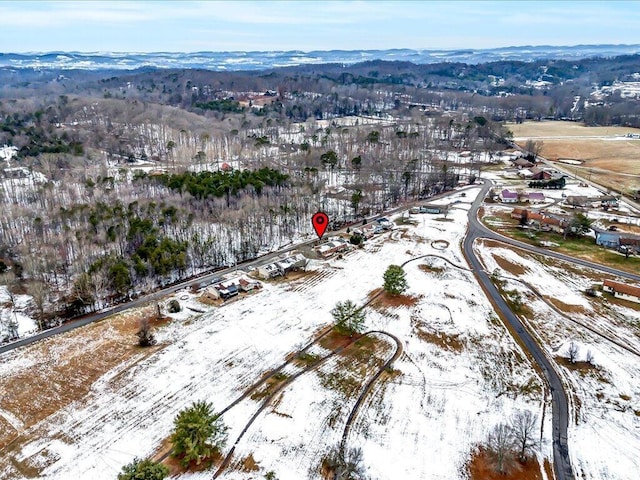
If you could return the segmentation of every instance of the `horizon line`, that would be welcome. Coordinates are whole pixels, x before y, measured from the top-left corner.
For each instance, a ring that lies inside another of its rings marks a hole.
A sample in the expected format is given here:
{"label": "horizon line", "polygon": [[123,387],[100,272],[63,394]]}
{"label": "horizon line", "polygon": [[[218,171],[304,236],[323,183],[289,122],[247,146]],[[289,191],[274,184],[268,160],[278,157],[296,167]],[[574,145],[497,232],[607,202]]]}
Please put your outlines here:
{"label": "horizon line", "polygon": [[498,47],[478,48],[467,48],[463,47],[455,48],[423,48],[401,47],[382,48],[372,49],[313,49],[305,50],[301,49],[281,50],[219,50],[171,51],[167,50],[131,51],[100,50],[90,51],[68,50],[33,51],[0,51],[0,55],[44,55],[65,53],[86,55],[95,54],[181,54],[226,53],[287,53],[294,52],[303,53],[326,52],[379,52],[399,50],[408,50],[420,52],[448,52],[467,51],[478,52],[492,50],[501,50],[513,48],[568,48],[591,47],[640,47],[640,43],[602,43],[586,44],[563,45],[540,44],[536,45],[529,44],[525,45],[511,45]]}

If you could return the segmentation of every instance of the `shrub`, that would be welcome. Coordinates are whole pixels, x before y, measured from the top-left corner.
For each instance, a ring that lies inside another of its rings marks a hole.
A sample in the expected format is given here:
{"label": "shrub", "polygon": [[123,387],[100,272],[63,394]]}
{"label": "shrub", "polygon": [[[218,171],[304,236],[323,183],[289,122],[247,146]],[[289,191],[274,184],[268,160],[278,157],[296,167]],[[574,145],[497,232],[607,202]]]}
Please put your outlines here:
{"label": "shrub", "polygon": [[143,460],[135,458],[131,463],[123,467],[122,471],[118,476],[118,480],[163,480],[169,473],[169,469],[165,466],[159,463],[154,462],[148,459]]}
{"label": "shrub", "polygon": [[169,302],[168,307],[169,314],[170,313],[177,313],[181,311],[181,307],[180,304],[177,299],[173,299]]}

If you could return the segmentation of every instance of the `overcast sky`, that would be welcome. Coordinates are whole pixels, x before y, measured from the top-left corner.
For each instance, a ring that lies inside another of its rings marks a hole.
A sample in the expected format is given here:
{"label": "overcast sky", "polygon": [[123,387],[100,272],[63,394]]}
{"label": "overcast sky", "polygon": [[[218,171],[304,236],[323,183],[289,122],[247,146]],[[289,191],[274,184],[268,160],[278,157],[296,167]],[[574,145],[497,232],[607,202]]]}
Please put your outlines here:
{"label": "overcast sky", "polygon": [[640,44],[640,2],[584,1],[509,2],[353,1],[307,1],[202,2],[177,1],[155,2],[79,2],[46,2],[0,1],[0,52],[83,51],[141,52],[162,51],[182,52],[205,51],[323,50],[386,49],[395,48],[440,49],[483,48],[530,45]]}

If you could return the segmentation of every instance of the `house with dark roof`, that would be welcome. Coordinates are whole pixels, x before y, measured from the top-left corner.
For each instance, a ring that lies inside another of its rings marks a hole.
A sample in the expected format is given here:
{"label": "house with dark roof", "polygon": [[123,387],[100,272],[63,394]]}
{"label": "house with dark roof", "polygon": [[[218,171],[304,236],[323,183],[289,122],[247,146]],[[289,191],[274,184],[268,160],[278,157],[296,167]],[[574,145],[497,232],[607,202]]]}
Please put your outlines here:
{"label": "house with dark roof", "polygon": [[640,303],[640,287],[636,286],[629,285],[614,281],[610,280],[604,280],[603,285],[603,290],[611,294],[616,298],[618,298],[638,303]]}
{"label": "house with dark roof", "polygon": [[544,203],[545,201],[545,197],[544,193],[538,192],[530,192],[524,195],[524,199],[530,203]]}
{"label": "house with dark roof", "polygon": [[619,242],[620,244],[620,249],[624,249],[628,251],[634,251],[638,254],[640,254],[640,235],[634,235],[621,233]]}
{"label": "house with dark roof", "polygon": [[534,166],[534,163],[531,162],[521,157],[512,162],[514,166],[520,169],[525,168],[529,168]]}

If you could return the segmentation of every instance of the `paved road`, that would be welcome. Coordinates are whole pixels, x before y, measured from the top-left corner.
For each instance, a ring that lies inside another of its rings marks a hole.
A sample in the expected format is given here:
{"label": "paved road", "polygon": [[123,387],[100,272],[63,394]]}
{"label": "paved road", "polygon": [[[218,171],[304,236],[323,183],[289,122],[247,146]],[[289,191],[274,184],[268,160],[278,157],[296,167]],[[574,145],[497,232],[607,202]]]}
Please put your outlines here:
{"label": "paved road", "polygon": [[[58,327],[52,328],[31,336],[0,346],[0,354],[34,343],[43,339],[81,327],[129,309],[139,307],[159,300],[178,291],[203,282],[208,282],[226,273],[232,272],[237,267],[232,267],[203,275],[157,291],[139,298],[119,305],[104,311],[83,316],[67,322]],[[318,240],[313,240],[294,245],[266,255],[259,258],[242,264],[243,269],[267,263],[282,254],[305,246],[310,246],[315,244]]]}
{"label": "paved road", "polygon": [[597,263],[569,256],[550,249],[534,246],[502,235],[488,228],[478,220],[476,215],[477,211],[472,208],[470,212],[469,223],[470,232],[472,227],[476,238],[485,238],[499,241],[528,251],[534,253],[548,257],[552,257],[567,262],[586,267],[605,273],[628,279],[636,282],[640,282],[640,274],[635,274],[623,271]]}
{"label": "paved road", "polygon": [[[67,332],[100,320],[129,309],[139,307],[159,300],[178,291],[203,282],[208,282],[220,276],[233,271],[237,267],[231,267],[184,281],[174,285],[143,296],[139,298],[119,305],[98,313],[88,314],[66,322],[62,325],[4,345],[0,345],[0,355],[13,350],[62,333]],[[269,262],[283,254],[303,247],[316,245],[319,241],[315,239],[309,241],[298,243],[244,263],[239,266],[243,269],[258,266]],[[442,193],[429,198],[413,202],[387,211],[367,219],[369,222],[381,217],[407,210],[410,206],[423,203],[455,194],[466,189],[477,187],[473,185],[466,188]],[[336,234],[340,232],[328,232],[327,235]]]}
{"label": "paved road", "polygon": [[[552,430],[554,461],[554,468],[557,480],[570,480],[574,479],[569,456],[567,437],[567,432],[569,413],[567,397],[559,375],[540,346],[508,306],[483,268],[473,249],[473,244],[476,239],[489,236],[492,232],[484,227],[477,219],[477,211],[490,187],[490,183],[485,183],[484,187],[473,203],[469,211],[469,222],[468,231],[463,244],[463,251],[481,285],[503,317],[508,323],[513,333],[533,358],[541,370],[550,388],[552,403]],[[510,239],[505,238],[508,244]],[[524,244],[528,250],[529,245]]]}

